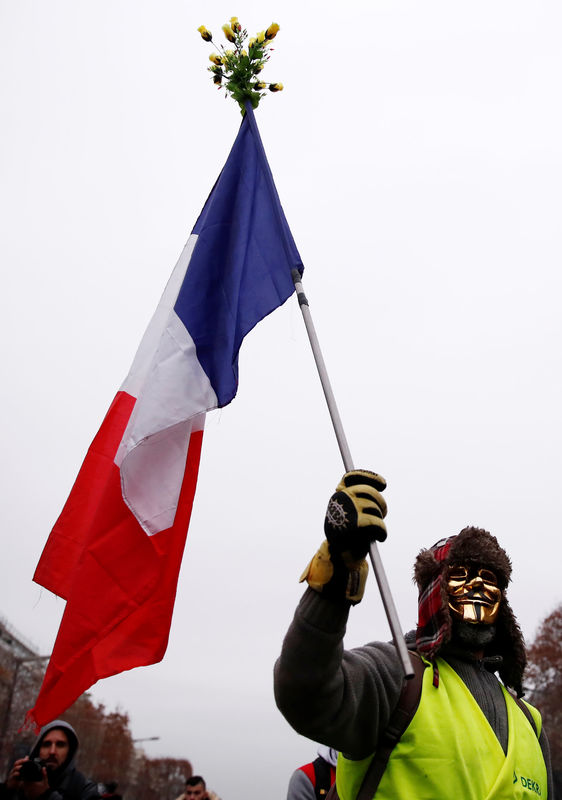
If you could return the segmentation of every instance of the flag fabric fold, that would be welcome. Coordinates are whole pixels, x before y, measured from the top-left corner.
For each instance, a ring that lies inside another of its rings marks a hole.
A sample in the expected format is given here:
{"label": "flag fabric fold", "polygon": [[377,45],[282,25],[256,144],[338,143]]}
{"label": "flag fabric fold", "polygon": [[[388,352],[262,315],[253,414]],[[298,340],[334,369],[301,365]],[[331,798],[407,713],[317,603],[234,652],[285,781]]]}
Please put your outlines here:
{"label": "flag fabric fold", "polygon": [[66,606],[43,684],[28,719],[39,725],[47,724],[99,679],[160,660],[166,650],[178,578],[196,486],[206,411],[229,404],[238,387],[238,353],[245,335],[264,317],[284,302],[294,291],[291,269],[303,267],[283,212],[252,111],[249,106],[229,156],[195,225],[142,340],[130,370],[89,449],[67,501],[49,537],[35,572],[33,580],[66,600]]}

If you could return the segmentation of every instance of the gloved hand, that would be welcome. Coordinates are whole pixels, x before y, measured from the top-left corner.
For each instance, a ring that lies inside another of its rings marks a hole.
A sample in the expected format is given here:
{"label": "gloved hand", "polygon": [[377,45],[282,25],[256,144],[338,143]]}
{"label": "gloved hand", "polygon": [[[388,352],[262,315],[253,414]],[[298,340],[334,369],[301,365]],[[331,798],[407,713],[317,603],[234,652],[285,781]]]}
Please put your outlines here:
{"label": "gloved hand", "polygon": [[311,588],[328,596],[340,599],[344,598],[353,604],[359,603],[363,596],[368,570],[365,558],[372,540],[385,541],[387,533],[383,519],[387,511],[386,503],[380,493],[386,486],[385,480],[378,474],[364,470],[354,470],[345,474],[329,502],[324,525],[327,540],[321,546],[301,576],[300,581],[306,580]]}
{"label": "gloved hand", "polygon": [[367,555],[371,541],[384,541],[387,536],[386,527],[383,520],[387,512],[386,502],[380,493],[386,488],[386,481],[379,474],[366,470],[354,470],[345,474],[329,501],[324,524],[325,535],[330,545],[330,552],[332,556],[350,554],[353,560],[362,559]]}

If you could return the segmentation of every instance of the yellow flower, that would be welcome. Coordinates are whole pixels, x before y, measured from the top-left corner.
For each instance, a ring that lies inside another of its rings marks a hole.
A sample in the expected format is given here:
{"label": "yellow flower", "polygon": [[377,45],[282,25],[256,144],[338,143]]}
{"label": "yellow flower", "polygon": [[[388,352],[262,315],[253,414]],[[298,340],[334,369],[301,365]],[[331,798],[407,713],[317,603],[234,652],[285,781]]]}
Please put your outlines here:
{"label": "yellow flower", "polygon": [[235,36],[234,32],[229,24],[225,24],[221,27],[228,41],[233,42],[235,42]]}
{"label": "yellow flower", "polygon": [[209,57],[210,65],[207,69],[215,86],[220,90],[226,90],[238,104],[244,114],[244,103],[250,101],[252,106],[256,108],[268,88],[272,93],[283,91],[283,83],[267,83],[260,75],[270,56],[270,41],[275,38],[280,29],[278,23],[272,22],[267,29],[260,31],[250,38],[247,31],[239,22],[238,17],[233,16],[221,28],[228,43],[220,45],[218,41],[214,43],[212,34],[203,24],[197,29],[203,39],[214,44],[213,52]]}
{"label": "yellow flower", "polygon": [[211,32],[207,30],[205,26],[201,25],[197,30],[198,30],[205,41],[210,41],[212,40],[212,36]]}
{"label": "yellow flower", "polygon": [[272,23],[268,28],[265,33],[265,38],[269,40],[273,39],[279,31],[280,27],[277,23]]}

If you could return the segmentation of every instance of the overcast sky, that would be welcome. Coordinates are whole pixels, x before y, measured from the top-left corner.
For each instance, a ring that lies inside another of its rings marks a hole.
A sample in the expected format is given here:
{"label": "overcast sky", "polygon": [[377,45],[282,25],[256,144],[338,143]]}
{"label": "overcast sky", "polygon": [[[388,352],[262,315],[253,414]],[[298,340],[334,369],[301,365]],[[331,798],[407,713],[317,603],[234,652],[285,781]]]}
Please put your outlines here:
{"label": "overcast sky", "polygon": [[[64,604],[31,582],[36,562],[110,402],[123,379],[169,275],[234,141],[241,120],[236,105],[215,90],[206,71],[210,49],[195,30],[203,23],[215,33],[235,13],[252,35],[274,21],[282,25],[264,78],[285,83],[284,92],[266,97],[255,114],[286,215],[306,267],[304,283],[355,464],[381,472],[388,479],[388,540],[380,549],[404,630],[417,618],[411,566],[419,549],[472,524],[492,530],[511,555],[515,571],[509,597],[528,641],[560,598],[561,395],[562,115],[560,103],[562,8],[557,0],[526,2],[294,2],[129,0],[0,0],[0,245],[1,268],[3,560],[0,612],[44,654],[52,648]],[[224,800],[284,797],[291,770],[315,756],[315,745],[292,732],[274,706],[271,672],[300,593],[298,576],[322,539],[324,507],[343,470],[295,297],[252,331],[241,350],[239,395],[229,407],[208,416],[199,481],[165,661],[100,682],[92,697],[129,713],[134,737],[160,736],[145,752],[187,758]],[[373,578],[363,603],[351,612],[347,645],[390,636]]]}

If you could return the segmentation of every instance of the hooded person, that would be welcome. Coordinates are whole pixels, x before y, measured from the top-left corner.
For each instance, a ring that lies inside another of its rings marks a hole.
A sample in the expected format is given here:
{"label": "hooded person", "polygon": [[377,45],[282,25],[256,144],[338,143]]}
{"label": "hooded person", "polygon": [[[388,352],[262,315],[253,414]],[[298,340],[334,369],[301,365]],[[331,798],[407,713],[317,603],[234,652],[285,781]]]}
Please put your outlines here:
{"label": "hooded person", "polygon": [[0,785],[0,800],[85,800],[99,800],[98,785],[85,778],[83,774],[76,769],[75,760],[79,744],[77,734],[70,724],[62,720],[56,720],[42,728],[28,756],[15,762],[5,783]]}
{"label": "hooded person", "polygon": [[[511,561],[494,536],[482,529],[469,527],[419,553],[413,570],[419,591],[417,628],[405,637],[418,677],[416,701],[400,734],[387,746],[406,689],[400,660],[393,643],[374,642],[352,650],[344,650],[343,641],[350,608],[362,599],[368,568],[365,558],[371,542],[386,540],[384,481],[378,474],[358,469],[345,474],[329,502],[324,525],[326,539],[300,578],[309,583],[286,635],[274,672],[275,698],[280,711],[298,733],[339,750],[336,783],[340,800],[402,798],[422,800],[506,800],[510,798],[553,797],[548,743],[538,711],[520,699],[526,651],[521,633],[505,594],[511,577]],[[383,768],[372,783],[373,766],[387,747]]]}
{"label": "hooded person", "polygon": [[338,754],[334,749],[320,744],[317,750],[317,758],[313,761],[299,767],[292,773],[289,783],[287,794],[287,800],[324,800],[335,780],[336,766]]}

